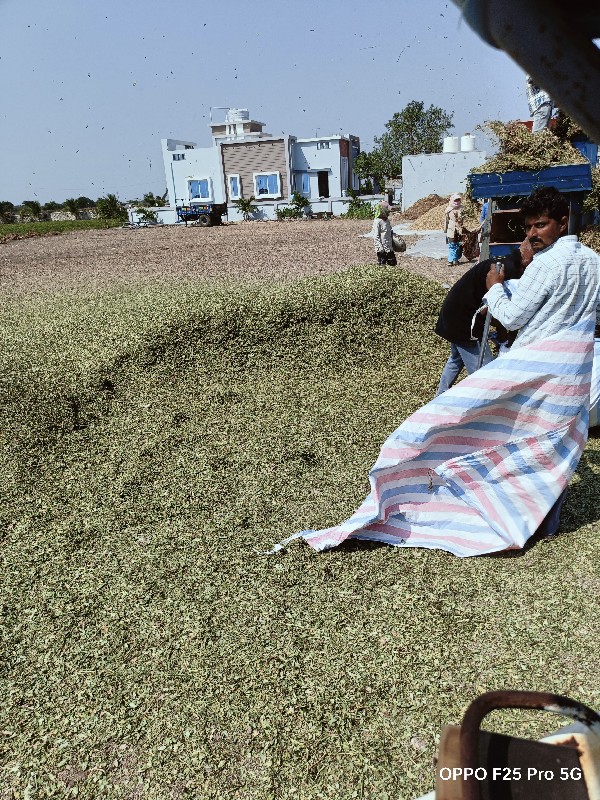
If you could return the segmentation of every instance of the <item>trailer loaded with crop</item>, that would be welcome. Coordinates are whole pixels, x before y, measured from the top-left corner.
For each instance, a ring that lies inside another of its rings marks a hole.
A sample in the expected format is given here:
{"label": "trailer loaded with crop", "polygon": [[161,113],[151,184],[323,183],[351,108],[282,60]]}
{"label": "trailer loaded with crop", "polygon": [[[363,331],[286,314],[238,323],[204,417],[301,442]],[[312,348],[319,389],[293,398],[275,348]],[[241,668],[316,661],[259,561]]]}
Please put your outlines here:
{"label": "trailer loaded with crop", "polygon": [[538,171],[518,171],[479,173],[471,173],[469,177],[471,196],[475,199],[488,201],[488,211],[482,233],[481,250],[481,259],[506,255],[518,247],[525,237],[520,211],[520,206],[524,199],[537,187],[554,187],[564,194],[570,205],[569,234],[578,233],[581,226],[582,204],[586,194],[592,187],[591,167],[589,163],[578,163],[552,166]]}

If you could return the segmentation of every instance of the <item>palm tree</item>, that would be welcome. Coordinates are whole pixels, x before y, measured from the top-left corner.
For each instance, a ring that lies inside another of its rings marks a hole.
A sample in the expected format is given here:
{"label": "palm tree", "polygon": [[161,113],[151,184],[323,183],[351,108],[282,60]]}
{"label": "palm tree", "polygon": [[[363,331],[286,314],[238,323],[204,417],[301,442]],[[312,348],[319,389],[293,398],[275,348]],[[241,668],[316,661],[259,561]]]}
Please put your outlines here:
{"label": "palm tree", "polygon": [[63,206],[55,201],[50,201],[45,203],[42,208],[44,212],[48,212],[57,211],[61,209]]}
{"label": "palm tree", "polygon": [[9,201],[0,201],[0,223],[7,224],[13,221],[15,209],[14,204]]}
{"label": "palm tree", "polygon": [[20,213],[21,219],[26,218],[30,220],[37,221],[42,217],[42,209],[41,205],[38,201],[26,200],[21,204]]}
{"label": "palm tree", "polygon": [[108,219],[127,220],[128,218],[127,210],[115,194],[107,194],[106,196],[98,199],[96,205],[98,216],[103,219]]}
{"label": "palm tree", "polygon": [[241,198],[237,200],[233,201],[233,205],[242,213],[244,221],[249,221],[251,217],[255,212],[255,206],[253,206],[254,196],[249,197],[251,198]]}
{"label": "palm tree", "polygon": [[141,204],[148,207],[155,207],[163,205],[163,200],[160,196],[156,196],[153,192],[148,192],[144,194]]}
{"label": "palm tree", "polygon": [[69,212],[74,216],[75,220],[79,219],[79,215],[80,209],[78,202],[75,198],[69,198],[64,201],[62,205],[63,209]]}

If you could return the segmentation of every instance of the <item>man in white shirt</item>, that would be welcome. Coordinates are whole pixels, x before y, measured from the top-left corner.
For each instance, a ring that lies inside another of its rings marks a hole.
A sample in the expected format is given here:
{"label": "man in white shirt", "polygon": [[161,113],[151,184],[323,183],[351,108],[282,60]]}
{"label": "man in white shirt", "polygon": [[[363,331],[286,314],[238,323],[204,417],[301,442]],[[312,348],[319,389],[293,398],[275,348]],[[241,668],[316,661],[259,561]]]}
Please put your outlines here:
{"label": "man in white shirt", "polygon": [[533,120],[532,132],[535,133],[544,130],[548,127],[552,115],[553,107],[553,103],[550,97],[545,91],[535,84],[532,78],[529,75],[526,80],[526,91],[529,113]]}
{"label": "man in white shirt", "polygon": [[[498,273],[493,263],[486,279],[487,292],[485,296],[491,314],[508,330],[519,330],[512,349],[557,334],[564,328],[582,321],[600,310],[600,257],[594,251],[578,242],[576,235],[567,235],[569,206],[567,200],[553,187],[541,187],[533,192],[522,205],[526,235],[534,253],[533,259],[510,298],[503,290],[504,273],[502,269]],[[566,493],[566,489],[549,513],[539,532],[551,535],[557,532],[560,519],[560,510]]]}
{"label": "man in white shirt", "polygon": [[492,264],[486,280],[487,292],[485,296],[492,315],[508,330],[519,330],[513,348],[556,334],[565,327],[572,325],[589,316],[597,309],[600,302],[600,257],[594,251],[580,243],[575,235],[568,235],[568,202],[555,188],[543,187],[535,190],[522,206],[526,234],[535,256],[509,299],[501,285],[504,279],[502,269],[498,274]]}

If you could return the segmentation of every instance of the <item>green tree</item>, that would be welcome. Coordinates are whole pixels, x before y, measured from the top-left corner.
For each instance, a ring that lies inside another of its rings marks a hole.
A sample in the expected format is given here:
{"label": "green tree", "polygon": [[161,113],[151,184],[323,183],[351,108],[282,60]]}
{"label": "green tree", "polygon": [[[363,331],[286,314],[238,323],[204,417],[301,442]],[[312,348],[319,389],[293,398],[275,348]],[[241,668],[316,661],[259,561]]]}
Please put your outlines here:
{"label": "green tree", "polygon": [[381,137],[375,137],[375,146],[372,154],[375,158],[377,167],[387,178],[396,178],[402,175],[402,156],[423,153],[427,154],[441,152],[443,144],[443,137],[451,130],[453,114],[433,105],[426,109],[423,101],[413,101],[408,103],[402,111],[395,113],[385,126],[386,130]]}
{"label": "green tree", "polygon": [[382,184],[384,179],[383,165],[381,164],[379,152],[375,149],[372,153],[361,152],[354,161],[353,166],[353,171],[361,181],[369,184],[372,190],[372,182],[374,179],[377,183]]}
{"label": "green tree", "polygon": [[0,201],[0,223],[6,224],[12,222],[14,218],[15,213],[15,209],[14,204],[9,201]]}
{"label": "green tree", "polygon": [[42,218],[43,213],[41,205],[38,201],[30,200],[25,200],[21,205],[19,211],[22,219],[27,219],[37,221]]}
{"label": "green tree", "polygon": [[304,212],[304,210],[310,207],[310,201],[305,196],[298,192],[293,192],[291,200],[291,205],[297,212],[300,217]]}
{"label": "green tree", "polygon": [[140,222],[147,224],[154,224],[158,223],[158,213],[151,208],[139,206],[135,210],[139,218]]}
{"label": "green tree", "polygon": [[96,203],[92,199],[85,196],[81,196],[77,198],[76,197],[76,201],[78,209],[84,209],[91,208],[95,207]]}
{"label": "green tree", "polygon": [[127,210],[124,205],[115,194],[108,194],[104,197],[98,198],[96,205],[98,216],[102,219],[113,219],[126,221],[128,218]]}
{"label": "green tree", "polygon": [[154,195],[152,191],[145,193],[141,202],[141,205],[149,207],[160,207],[164,206],[165,202],[164,196]]}
{"label": "green tree", "polygon": [[62,208],[66,211],[72,214],[76,220],[79,219],[80,206],[78,205],[78,201],[74,198],[70,198],[63,201]]}
{"label": "green tree", "polygon": [[253,206],[254,196],[248,198],[241,198],[237,200],[233,201],[233,205],[241,212],[245,221],[249,221],[254,213],[256,208]]}

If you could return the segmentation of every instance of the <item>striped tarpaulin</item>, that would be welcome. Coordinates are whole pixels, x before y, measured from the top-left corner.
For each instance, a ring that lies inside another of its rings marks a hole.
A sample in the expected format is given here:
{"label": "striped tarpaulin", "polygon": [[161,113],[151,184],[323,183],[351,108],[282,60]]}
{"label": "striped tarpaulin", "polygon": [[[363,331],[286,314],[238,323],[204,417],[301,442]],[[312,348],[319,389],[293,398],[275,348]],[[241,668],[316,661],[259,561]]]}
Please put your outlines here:
{"label": "striped tarpaulin", "polygon": [[414,413],[389,436],[369,474],[371,491],[357,510],[345,523],[323,530],[302,532],[281,543],[275,550],[302,536],[316,551],[334,547],[349,538],[368,539],[398,546],[442,549],[463,557],[521,547],[532,536],[573,475],[587,439],[594,322],[589,319],[544,340],[515,348],[493,361]]}
{"label": "striped tarpaulin", "polygon": [[594,359],[592,371],[590,398],[590,419],[589,423],[590,427],[600,426],[600,337],[596,337],[594,344]]}

